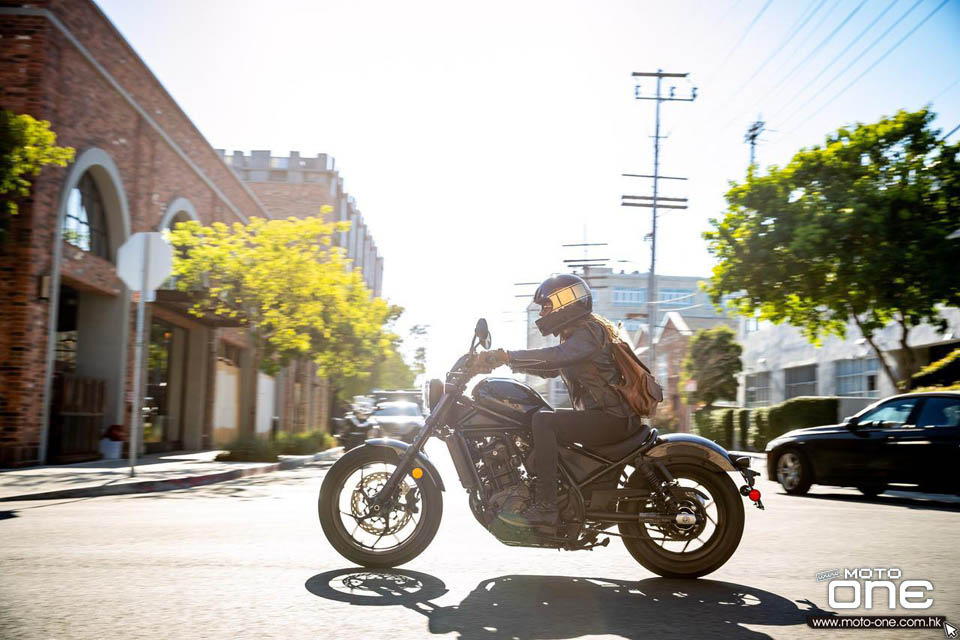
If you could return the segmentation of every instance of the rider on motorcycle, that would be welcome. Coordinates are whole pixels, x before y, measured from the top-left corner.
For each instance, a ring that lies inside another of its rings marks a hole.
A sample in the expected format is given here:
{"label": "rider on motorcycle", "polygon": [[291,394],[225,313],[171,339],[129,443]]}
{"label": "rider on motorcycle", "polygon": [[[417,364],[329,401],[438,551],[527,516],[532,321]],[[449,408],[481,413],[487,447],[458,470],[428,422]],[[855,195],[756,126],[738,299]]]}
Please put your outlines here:
{"label": "rider on motorcycle", "polygon": [[588,284],[577,275],[561,274],[545,279],[534,294],[534,302],[541,307],[537,326],[543,336],[551,334],[560,338],[560,345],[540,349],[507,351],[500,349],[482,353],[482,362],[492,368],[506,363],[514,371],[550,378],[560,375],[567,386],[573,409],[539,410],[532,418],[536,483],[533,502],[520,510],[501,513],[499,517],[506,522],[518,526],[555,525],[558,519],[557,486],[558,441],[600,446],[619,442],[650,426],[644,425],[613,386],[622,380],[610,346],[617,336],[617,328],[608,320],[592,312],[592,297]]}

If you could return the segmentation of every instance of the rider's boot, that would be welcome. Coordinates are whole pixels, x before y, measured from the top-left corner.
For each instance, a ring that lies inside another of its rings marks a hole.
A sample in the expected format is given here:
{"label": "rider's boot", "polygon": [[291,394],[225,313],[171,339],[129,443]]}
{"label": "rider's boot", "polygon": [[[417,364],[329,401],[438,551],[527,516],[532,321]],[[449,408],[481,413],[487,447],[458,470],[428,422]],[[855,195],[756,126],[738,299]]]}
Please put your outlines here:
{"label": "rider's boot", "polygon": [[535,501],[517,509],[507,509],[498,514],[498,518],[510,525],[527,528],[541,526],[556,527],[558,519],[558,509],[556,492],[541,491],[537,488]]}

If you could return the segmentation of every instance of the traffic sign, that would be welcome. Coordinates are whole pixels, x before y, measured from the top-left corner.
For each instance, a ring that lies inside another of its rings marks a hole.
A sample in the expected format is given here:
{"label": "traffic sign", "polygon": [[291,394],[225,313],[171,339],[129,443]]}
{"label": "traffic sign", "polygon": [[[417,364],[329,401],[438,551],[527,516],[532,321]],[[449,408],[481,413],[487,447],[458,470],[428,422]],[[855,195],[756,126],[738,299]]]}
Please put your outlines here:
{"label": "traffic sign", "polygon": [[169,277],[172,269],[172,249],[160,232],[140,232],[132,235],[118,250],[116,271],[119,278],[133,291],[153,291]]}

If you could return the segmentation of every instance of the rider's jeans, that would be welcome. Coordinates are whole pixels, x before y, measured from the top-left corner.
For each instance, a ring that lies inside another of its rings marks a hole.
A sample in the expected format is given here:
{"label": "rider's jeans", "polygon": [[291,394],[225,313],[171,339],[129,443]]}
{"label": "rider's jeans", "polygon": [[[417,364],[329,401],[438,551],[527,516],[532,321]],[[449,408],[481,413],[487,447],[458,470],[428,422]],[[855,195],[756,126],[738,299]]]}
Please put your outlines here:
{"label": "rider's jeans", "polygon": [[617,443],[634,434],[636,429],[630,425],[629,418],[615,416],[600,410],[591,410],[556,409],[539,411],[533,416],[532,423],[534,442],[534,463],[538,477],[537,488],[537,500],[553,504],[556,500],[556,479],[558,459],[558,442],[570,443],[577,442],[589,447],[590,445],[599,446]]}

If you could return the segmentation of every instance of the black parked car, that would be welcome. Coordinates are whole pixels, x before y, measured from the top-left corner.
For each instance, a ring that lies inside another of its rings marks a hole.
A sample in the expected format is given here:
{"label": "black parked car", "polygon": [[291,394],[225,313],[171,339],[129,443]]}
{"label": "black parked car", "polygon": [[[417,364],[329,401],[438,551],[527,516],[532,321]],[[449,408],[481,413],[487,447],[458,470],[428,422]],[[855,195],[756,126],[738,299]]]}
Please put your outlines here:
{"label": "black parked car", "polygon": [[895,396],[877,402],[840,424],[795,430],[771,440],[766,447],[769,479],[780,483],[788,494],[804,495],[812,484],[856,487],[867,496],[874,496],[893,485],[910,485],[898,489],[919,490],[927,492],[960,494],[960,397],[959,391],[917,393]]}

